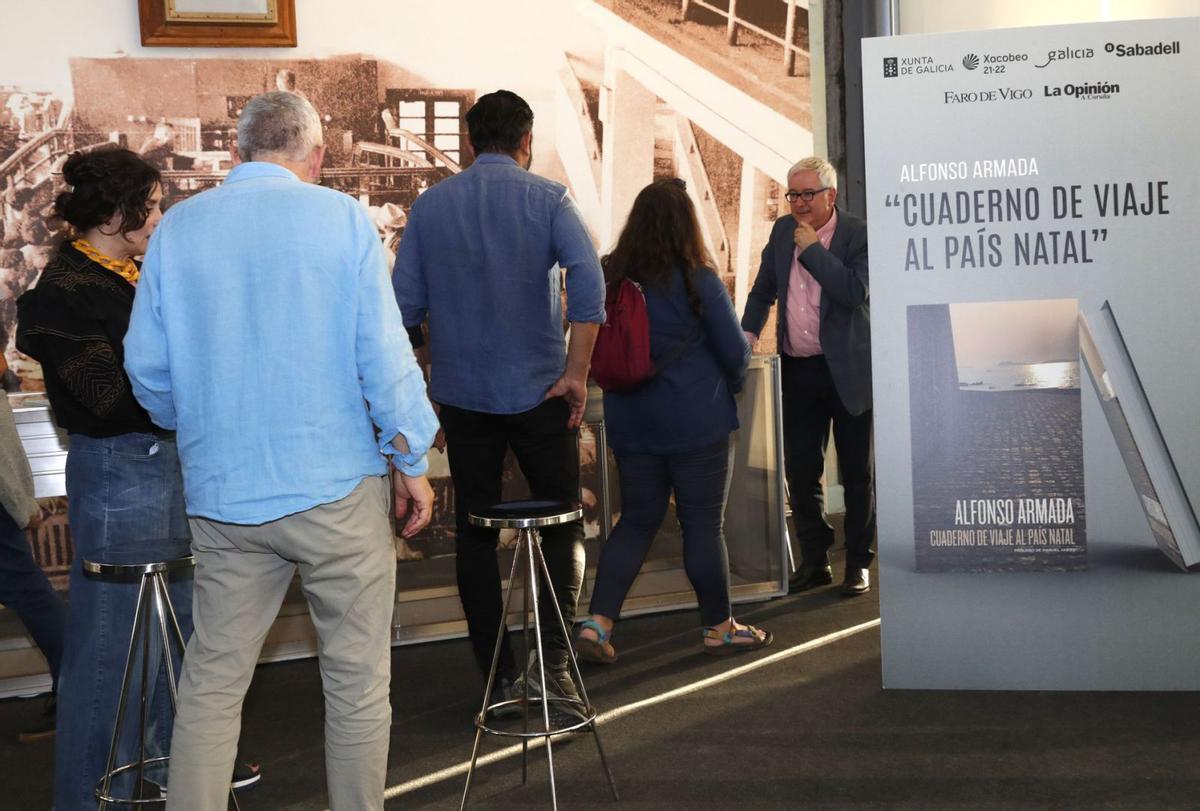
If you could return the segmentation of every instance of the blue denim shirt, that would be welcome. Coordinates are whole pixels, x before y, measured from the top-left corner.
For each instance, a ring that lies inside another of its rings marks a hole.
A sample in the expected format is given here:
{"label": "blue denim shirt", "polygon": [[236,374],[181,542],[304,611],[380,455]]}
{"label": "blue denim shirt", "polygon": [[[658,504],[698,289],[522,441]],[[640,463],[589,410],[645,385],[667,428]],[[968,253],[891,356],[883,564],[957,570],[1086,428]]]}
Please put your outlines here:
{"label": "blue denim shirt", "polygon": [[416,199],[398,250],[393,277],[394,292],[407,328],[428,322],[432,367],[429,393],[436,402],[488,413],[520,413],[535,407],[566,368],[560,267],[566,269],[567,319],[572,322],[604,322],[604,284],[597,254],[579,212],[562,185],[522,169],[508,155],[481,154],[466,171],[443,180]]}
{"label": "blue denim shirt", "polygon": [[345,194],[301,181],[287,169],[271,163],[253,162],[235,166],[223,184],[170,208],[155,232],[146,254],[125,344],[125,365],[136,396],[158,426],[177,430],[189,514],[231,523],[259,524],[347,496],[364,477],[385,474],[395,434],[403,433],[411,452],[394,459],[402,473],[421,474],[438,425],[389,286],[382,244],[362,205]]}

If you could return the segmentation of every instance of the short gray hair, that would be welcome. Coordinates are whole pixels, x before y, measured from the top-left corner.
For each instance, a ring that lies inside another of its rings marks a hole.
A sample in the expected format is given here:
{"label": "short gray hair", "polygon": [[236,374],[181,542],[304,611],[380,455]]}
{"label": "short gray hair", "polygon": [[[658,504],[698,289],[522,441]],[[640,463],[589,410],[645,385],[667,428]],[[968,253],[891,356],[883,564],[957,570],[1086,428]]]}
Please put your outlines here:
{"label": "short gray hair", "polygon": [[838,180],[836,170],[827,160],[814,156],[801,159],[788,170],[787,178],[790,179],[795,173],[806,171],[812,171],[816,172],[822,185],[828,188],[837,189]]}
{"label": "short gray hair", "polygon": [[237,146],[240,157],[245,161],[260,160],[268,154],[288,160],[302,160],[324,141],[319,116],[310,101],[292,92],[272,91],[255,96],[245,105],[237,124]]}

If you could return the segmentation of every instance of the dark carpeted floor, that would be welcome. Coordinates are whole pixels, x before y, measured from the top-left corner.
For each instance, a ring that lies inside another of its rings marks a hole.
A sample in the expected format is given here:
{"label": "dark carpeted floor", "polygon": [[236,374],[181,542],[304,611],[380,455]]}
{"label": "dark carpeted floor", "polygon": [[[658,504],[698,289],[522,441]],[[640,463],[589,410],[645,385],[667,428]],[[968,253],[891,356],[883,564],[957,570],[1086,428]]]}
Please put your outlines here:
{"label": "dark carpeted floor", "polygon": [[[559,803],[565,808],[795,808],[800,807],[1001,808],[1200,808],[1200,734],[1197,693],[999,693],[883,691],[880,682],[880,627],[874,626],[811,650],[781,657],[789,648],[878,618],[876,594],[845,600],[832,588],[740,608],[738,616],[774,632],[774,644],[765,651],[724,660],[702,655],[695,613],[683,612],[623,621],[613,637],[622,657],[614,666],[585,666],[586,685],[597,708],[619,715],[598,727],[622,798],[613,805],[590,736],[554,744]],[[393,660],[394,725],[389,764],[390,808],[457,808],[464,776],[453,768],[469,758],[482,684],[464,640],[397,648]],[[314,660],[261,666],[247,701],[243,750],[262,759],[266,776],[260,786],[241,796],[242,809],[325,809],[320,681]],[[54,745],[15,743],[16,732],[41,709],[39,701],[0,702],[1,809],[48,809]],[[520,755],[484,766],[476,773],[471,807],[549,806],[545,750],[530,749],[529,785],[520,785]],[[621,708],[770,657],[776,660],[695,691],[625,711]],[[509,742],[486,739],[483,754],[503,749]],[[418,788],[413,782],[445,771],[450,775]]]}

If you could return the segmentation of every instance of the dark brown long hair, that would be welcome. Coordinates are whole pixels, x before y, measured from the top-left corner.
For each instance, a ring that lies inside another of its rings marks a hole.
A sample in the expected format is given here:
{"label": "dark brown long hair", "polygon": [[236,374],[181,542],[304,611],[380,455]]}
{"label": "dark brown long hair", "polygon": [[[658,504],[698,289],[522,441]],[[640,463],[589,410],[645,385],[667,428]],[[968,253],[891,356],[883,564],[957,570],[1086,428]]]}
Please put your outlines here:
{"label": "dark brown long hair", "polygon": [[664,288],[668,285],[675,269],[681,266],[689,304],[697,315],[701,315],[701,304],[694,285],[693,274],[701,268],[712,268],[714,264],[704,244],[694,206],[681,181],[676,179],[655,180],[638,194],[614,249],[601,260],[606,282],[614,282],[626,277],[644,286]]}

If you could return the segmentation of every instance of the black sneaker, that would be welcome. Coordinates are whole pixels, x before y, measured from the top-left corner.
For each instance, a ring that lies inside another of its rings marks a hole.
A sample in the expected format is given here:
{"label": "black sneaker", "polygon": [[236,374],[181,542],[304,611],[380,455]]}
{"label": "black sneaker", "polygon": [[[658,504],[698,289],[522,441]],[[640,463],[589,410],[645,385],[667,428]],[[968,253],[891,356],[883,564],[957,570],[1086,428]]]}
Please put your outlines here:
{"label": "black sneaker", "polygon": [[[235,762],[230,787],[236,794],[248,790],[258,784],[262,778],[261,765],[256,762]],[[160,783],[147,779],[147,781],[157,785],[161,798],[166,799],[168,792],[168,787],[166,783]]]}
{"label": "black sneaker", "polygon": [[[489,700],[489,705],[521,698],[523,694],[515,692],[513,681],[506,677],[497,677],[494,681],[492,690]],[[489,719],[496,720],[519,717],[522,711],[520,703],[505,704],[505,705],[489,711]]]}
{"label": "black sneaker", "polygon": [[234,768],[231,785],[234,792],[241,792],[249,789],[258,784],[262,780],[261,764],[254,762],[236,762]]}
{"label": "black sneaker", "polygon": [[[548,694],[550,698],[570,699],[570,701],[549,701],[549,712],[551,723],[556,726],[570,726],[587,719],[581,697],[568,670],[548,670],[546,674],[549,685]],[[530,700],[541,696],[540,670],[537,666],[536,657],[531,657],[532,661],[525,673],[518,677],[513,686],[514,697],[523,697],[525,688],[524,681],[528,680]]]}
{"label": "black sneaker", "polygon": [[51,693],[45,699],[41,713],[35,722],[19,732],[17,740],[21,743],[31,743],[52,738],[56,732],[56,694]]}

